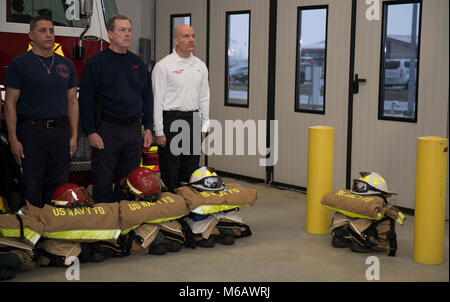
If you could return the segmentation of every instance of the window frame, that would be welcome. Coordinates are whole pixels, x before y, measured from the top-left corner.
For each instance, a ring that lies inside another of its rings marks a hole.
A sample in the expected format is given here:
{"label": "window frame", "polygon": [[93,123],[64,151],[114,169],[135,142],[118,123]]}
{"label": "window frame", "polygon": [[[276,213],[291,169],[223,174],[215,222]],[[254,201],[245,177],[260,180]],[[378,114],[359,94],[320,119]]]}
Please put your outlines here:
{"label": "window frame", "polygon": [[106,9],[105,0],[101,0],[102,10],[105,27],[106,28],[108,20],[113,16],[118,13],[117,4],[118,3],[114,2],[114,6],[116,9],[116,11],[108,18]]}
{"label": "window frame", "polygon": [[[250,102],[250,73],[251,67],[250,69],[251,56],[250,58],[251,52],[251,10],[238,10],[234,11],[226,11],[225,28],[225,74],[224,85],[225,83],[224,90],[224,106],[232,107],[249,108]],[[242,15],[247,13],[249,18],[248,25],[248,72],[247,95],[247,100],[246,104],[235,104],[229,102],[229,80],[228,82],[229,74],[228,49],[229,47],[229,17],[232,15]]]}
{"label": "window frame", "polygon": [[189,17],[189,26],[193,25],[192,24],[192,14],[190,13],[182,13],[180,14],[171,14],[170,17],[170,33],[169,48],[169,53],[172,53],[174,49],[175,45],[173,43],[173,33],[174,29],[173,24],[173,20],[174,18],[185,17],[183,18]]}
{"label": "window frame", "polygon": [[[382,8],[381,31],[380,61],[378,99],[378,120],[383,120],[401,122],[414,123],[418,123],[418,97],[420,62],[421,31],[423,14],[423,5],[422,0],[411,0],[407,1],[397,1],[383,2]],[[417,53],[416,76],[415,99],[415,112],[414,118],[397,117],[387,116],[384,115],[384,110],[385,72],[385,54],[384,49],[386,46],[387,37],[388,7],[391,5],[397,5],[399,4],[420,4],[418,31]]]}
{"label": "window frame", "polygon": [[[75,21],[80,21],[83,23],[79,25],[74,25],[74,20],[70,19],[67,19],[66,13],[68,8],[72,7],[64,1],[59,1],[57,5],[61,4],[63,9],[62,14],[66,23],[61,23],[60,20],[62,19],[57,19],[58,15],[53,17],[54,10],[44,7],[38,9],[49,9],[52,13],[51,19],[54,27],[58,27],[70,29],[77,29],[82,30],[86,27],[87,23],[86,19],[81,18]],[[12,8],[12,2],[8,0],[5,6],[5,19],[1,21],[7,24],[13,24],[15,25],[20,24],[24,24],[28,30],[31,20],[41,15],[38,14],[33,16],[34,10],[32,10],[28,15],[22,14],[30,19],[25,22],[11,20],[13,19]],[[12,32],[17,33],[16,29]],[[59,10],[56,12],[61,13]]]}
{"label": "window frame", "polygon": [[[329,7],[328,3],[323,5],[299,6],[297,8],[297,18],[296,41],[296,51],[295,80],[294,107],[294,112],[305,113],[317,114],[324,115],[326,114],[326,82],[327,64],[328,42],[328,19]],[[299,68],[299,62],[301,65],[301,60],[299,55],[300,47],[301,21],[301,12],[307,10],[315,10],[318,9],[326,9],[325,28],[325,42],[324,73],[324,78],[323,105],[323,109],[321,110],[304,109],[298,108],[297,103],[299,100],[300,93],[299,84],[301,68]]]}

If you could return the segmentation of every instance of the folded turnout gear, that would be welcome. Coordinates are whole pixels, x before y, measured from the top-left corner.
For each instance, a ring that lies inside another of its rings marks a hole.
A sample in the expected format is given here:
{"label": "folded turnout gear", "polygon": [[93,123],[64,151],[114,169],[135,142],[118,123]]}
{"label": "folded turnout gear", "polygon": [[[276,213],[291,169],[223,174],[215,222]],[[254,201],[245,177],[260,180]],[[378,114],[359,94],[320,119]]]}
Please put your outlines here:
{"label": "folded turnout gear", "polygon": [[159,224],[160,228],[160,233],[165,237],[164,243],[166,244],[168,252],[178,252],[181,248],[185,241],[185,236],[183,232],[181,224],[176,220],[164,222]]}
{"label": "folded turnout gear", "polygon": [[[392,218],[386,217],[377,221],[366,219],[358,219],[352,220],[349,224],[349,231],[353,241],[368,252],[371,251],[389,251],[389,256],[395,256],[397,249],[397,242],[395,228],[395,222]],[[363,252],[364,250],[359,249],[355,246],[351,249],[357,252]]]}
{"label": "folded turnout gear", "polygon": [[142,224],[141,226],[134,230],[129,233],[133,238],[131,247],[130,254],[135,255],[143,255],[149,253],[149,246],[154,242],[158,235],[159,231],[159,224]]}
{"label": "folded turnout gear", "polygon": [[238,214],[237,210],[230,211],[211,214],[219,220],[216,226],[220,234],[216,239],[220,244],[230,245],[234,243],[234,238],[246,237],[252,235],[249,225],[244,224],[242,218]]}
{"label": "folded turnout gear", "polygon": [[395,222],[403,224],[405,218],[404,214],[391,204],[389,202],[386,194],[361,195],[353,193],[348,190],[338,190],[324,195],[321,202],[325,206],[329,209],[335,212],[330,229],[332,240],[332,245],[339,248],[346,247],[350,247],[352,251],[362,253],[377,251],[389,251],[389,256],[395,256],[397,249],[397,244],[395,228]]}
{"label": "folded turnout gear", "polygon": [[73,262],[71,257],[77,257],[81,254],[82,250],[81,246],[79,242],[72,242],[64,240],[45,239],[39,242],[37,246],[38,262],[39,266],[70,266]]}
{"label": "folded turnout gear", "polygon": [[226,184],[223,190],[217,191],[199,191],[195,188],[188,186],[184,186],[176,189],[177,194],[183,197],[190,211],[198,214],[205,215],[233,209],[242,206],[250,206],[255,203],[257,196],[257,191],[254,189],[247,189],[237,184]]}
{"label": "folded turnout gear", "polygon": [[35,256],[35,245],[41,237],[44,232],[44,225],[32,217],[28,217],[17,213],[2,213],[0,216],[0,280],[5,280],[14,278],[16,270],[30,270],[35,268],[36,264],[33,260]]}
{"label": "folded turnout gear", "polygon": [[352,242],[349,230],[349,224],[352,219],[336,211],[332,219],[332,223],[330,229],[332,240],[332,245],[337,248],[344,248],[349,247]]}
{"label": "folded turnout gear", "polygon": [[147,201],[133,201],[123,200],[119,203],[120,213],[120,222],[122,233],[123,235],[145,223],[150,223],[155,224],[167,221],[175,220],[189,214],[189,211],[183,198],[175,194],[165,192],[160,195],[159,199],[153,202]]}
{"label": "folded turnout gear", "polygon": [[119,205],[116,203],[99,203],[95,204],[91,207],[87,206],[72,208],[66,208],[56,207],[46,204],[43,208],[39,208],[29,203],[19,211],[24,214],[35,218],[43,223],[45,231],[43,235],[44,238],[85,242],[105,241],[115,243],[120,234],[119,215]]}
{"label": "folded turnout gear", "polygon": [[349,190],[339,190],[337,191],[329,192],[323,196],[321,203],[330,210],[333,211],[339,212],[349,217],[356,218],[365,218],[375,220],[380,220],[386,215],[392,218],[402,225],[404,216],[400,211],[390,204],[388,202],[386,198],[382,195],[360,195],[351,193]]}
{"label": "folded turnout gear", "polygon": [[44,232],[44,225],[35,217],[22,215],[18,213],[8,213],[4,214],[0,214],[0,240],[5,238],[16,239],[12,241],[22,242],[30,247],[34,246],[40,238]]}

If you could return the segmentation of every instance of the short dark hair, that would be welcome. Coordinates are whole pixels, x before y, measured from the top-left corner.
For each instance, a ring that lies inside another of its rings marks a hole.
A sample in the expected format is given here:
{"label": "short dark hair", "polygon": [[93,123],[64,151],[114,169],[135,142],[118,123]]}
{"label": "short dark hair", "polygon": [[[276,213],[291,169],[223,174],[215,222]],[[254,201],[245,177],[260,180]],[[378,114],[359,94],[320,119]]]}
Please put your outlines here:
{"label": "short dark hair", "polygon": [[126,16],[124,15],[114,15],[108,20],[106,25],[107,31],[114,31],[115,23],[116,20],[127,20],[132,24],[131,20]]}
{"label": "short dark hair", "polygon": [[47,21],[49,21],[53,23],[52,19],[49,16],[45,15],[40,15],[38,16],[33,18],[30,22],[30,31],[33,31],[37,26],[37,22],[42,20]]}

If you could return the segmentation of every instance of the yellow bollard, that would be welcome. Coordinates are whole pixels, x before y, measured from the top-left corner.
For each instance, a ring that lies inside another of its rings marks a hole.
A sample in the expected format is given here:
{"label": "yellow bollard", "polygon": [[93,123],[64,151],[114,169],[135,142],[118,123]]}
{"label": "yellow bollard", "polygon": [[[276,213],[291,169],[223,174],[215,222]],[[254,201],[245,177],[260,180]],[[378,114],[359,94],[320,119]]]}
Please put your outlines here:
{"label": "yellow bollard", "polygon": [[444,262],[444,243],[445,221],[447,164],[448,160],[448,139],[430,136],[428,137],[419,137],[417,147],[416,178],[415,205],[414,232],[414,261],[424,264],[440,264]]}
{"label": "yellow bollard", "polygon": [[331,221],[331,212],[321,204],[321,200],[324,194],[332,191],[333,162],[334,144],[334,128],[326,126],[309,127],[308,140],[308,155],[307,178],[306,218],[306,231],[311,234],[328,234]]}

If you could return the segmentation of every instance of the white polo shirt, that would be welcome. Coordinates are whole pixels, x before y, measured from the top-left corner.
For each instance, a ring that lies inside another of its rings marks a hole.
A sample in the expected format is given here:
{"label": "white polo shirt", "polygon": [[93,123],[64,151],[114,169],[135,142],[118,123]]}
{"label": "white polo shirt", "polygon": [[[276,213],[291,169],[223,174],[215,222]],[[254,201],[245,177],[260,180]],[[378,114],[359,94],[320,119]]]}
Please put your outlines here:
{"label": "white polo shirt", "polygon": [[154,127],[155,135],[159,136],[163,135],[163,111],[175,110],[184,111],[193,111],[198,110],[200,114],[202,131],[207,133],[209,125],[209,113],[210,95],[208,79],[208,71],[205,64],[191,53],[190,58],[182,58],[174,51],[168,55],[157,63],[152,72],[152,83],[154,99]]}

